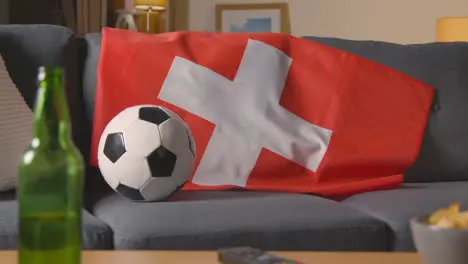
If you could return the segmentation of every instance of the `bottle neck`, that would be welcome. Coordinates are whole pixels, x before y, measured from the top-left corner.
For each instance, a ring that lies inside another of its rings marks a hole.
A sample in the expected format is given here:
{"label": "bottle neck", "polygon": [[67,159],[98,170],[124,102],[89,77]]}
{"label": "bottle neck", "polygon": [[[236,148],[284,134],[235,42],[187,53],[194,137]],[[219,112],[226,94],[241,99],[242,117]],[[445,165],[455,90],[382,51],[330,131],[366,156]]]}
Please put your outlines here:
{"label": "bottle neck", "polygon": [[65,93],[63,86],[63,70],[59,68],[46,68],[42,67],[39,69],[38,80],[38,88],[34,115],[33,128],[34,138],[38,139],[41,145],[49,145],[49,147],[57,147],[65,145],[69,138],[70,127],[69,116]]}

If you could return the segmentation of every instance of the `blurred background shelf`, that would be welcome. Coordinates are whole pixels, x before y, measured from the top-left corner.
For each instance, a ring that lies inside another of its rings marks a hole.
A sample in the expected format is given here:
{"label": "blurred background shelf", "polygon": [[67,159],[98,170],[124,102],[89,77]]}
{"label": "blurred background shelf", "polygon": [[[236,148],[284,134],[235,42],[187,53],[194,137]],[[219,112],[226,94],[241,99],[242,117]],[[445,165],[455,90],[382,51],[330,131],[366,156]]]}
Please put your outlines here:
{"label": "blurred background shelf", "polygon": [[[61,24],[65,23],[63,11],[61,7],[61,0],[0,0],[0,23],[19,24]],[[72,1],[70,5],[73,5]]]}
{"label": "blurred background shelf", "polygon": [[[126,9],[130,11],[131,7],[135,7],[136,3],[132,0],[0,0],[0,24],[51,24],[67,26],[80,34],[92,32],[100,32],[103,27],[114,27],[116,24],[117,10]],[[148,5],[156,5],[165,2],[166,8],[165,17],[167,17],[165,31],[188,30],[188,0],[136,0],[142,2],[147,2]]]}

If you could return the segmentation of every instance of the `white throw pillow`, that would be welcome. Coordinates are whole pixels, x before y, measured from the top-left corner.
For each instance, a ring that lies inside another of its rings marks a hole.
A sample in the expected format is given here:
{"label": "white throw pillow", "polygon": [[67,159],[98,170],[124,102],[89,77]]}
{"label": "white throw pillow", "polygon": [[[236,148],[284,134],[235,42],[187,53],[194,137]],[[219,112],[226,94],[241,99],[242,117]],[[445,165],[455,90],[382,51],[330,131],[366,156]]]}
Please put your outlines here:
{"label": "white throw pillow", "polygon": [[28,107],[19,91],[11,79],[5,65],[3,59],[0,54],[0,191],[4,191],[16,188],[18,169],[18,165],[19,159],[26,147],[32,136],[32,131],[33,113]]}

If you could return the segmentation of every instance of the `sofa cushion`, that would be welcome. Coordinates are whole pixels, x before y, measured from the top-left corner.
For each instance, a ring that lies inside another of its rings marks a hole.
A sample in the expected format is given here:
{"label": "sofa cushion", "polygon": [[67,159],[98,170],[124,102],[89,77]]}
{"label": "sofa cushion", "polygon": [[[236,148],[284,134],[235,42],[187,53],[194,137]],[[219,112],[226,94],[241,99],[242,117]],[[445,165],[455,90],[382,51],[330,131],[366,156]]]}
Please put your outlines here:
{"label": "sofa cushion", "polygon": [[[74,38],[72,48],[77,50],[76,63],[70,63],[70,65],[77,68],[76,80],[80,87],[79,92],[79,103],[80,115],[76,119],[75,123],[79,123],[81,138],[81,147],[80,149],[86,161],[89,161],[89,156],[91,143],[91,131],[93,126],[94,112],[95,97],[97,81],[97,69],[100,55],[101,33],[91,33],[83,36],[78,36]],[[85,189],[88,194],[94,186],[94,180],[92,176],[89,176],[94,173],[91,171],[87,171],[87,176]],[[92,166],[88,166],[89,170],[93,170]],[[99,173],[98,177],[102,177]]]}
{"label": "sofa cushion", "polygon": [[105,196],[95,203],[92,212],[114,230],[114,245],[116,249],[125,250],[135,249],[198,250],[214,250],[221,247],[240,246],[251,246],[269,250],[355,250],[378,251],[387,250],[385,224],[365,214],[346,207],[337,202],[312,196],[294,194],[238,191],[181,191],[173,196],[169,201],[152,203],[135,203],[115,193]]}
{"label": "sofa cushion", "polygon": [[34,106],[37,88],[37,75],[39,66],[49,66],[54,67],[59,66],[65,68],[65,86],[67,99],[72,126],[72,138],[86,160],[88,159],[89,141],[90,129],[86,127],[82,94],[81,83],[79,78],[78,57],[77,48],[73,39],[74,35],[73,31],[64,27],[52,25],[0,25],[0,53],[4,60],[12,80],[16,85],[30,108]]}
{"label": "sofa cushion", "polygon": [[48,25],[0,25],[0,51],[5,61],[13,82],[15,83],[25,99],[26,103],[32,108],[34,104],[37,87],[37,73],[40,66],[64,66],[64,55],[65,49],[69,40],[73,35],[72,31],[63,27]]}
{"label": "sofa cushion", "polygon": [[350,197],[342,202],[343,204],[372,216],[387,223],[393,232],[390,238],[392,249],[399,251],[411,251],[415,250],[410,231],[409,224],[410,218],[420,216],[427,215],[440,208],[445,207],[454,202],[460,202],[465,205],[468,204],[468,182],[441,182],[439,183],[410,183],[404,184],[401,188],[393,190],[364,193]]}
{"label": "sofa cushion", "polygon": [[82,77],[83,91],[83,95],[85,102],[85,109],[88,126],[92,127],[94,115],[94,110],[95,98],[97,82],[97,71],[100,55],[101,46],[101,42],[102,38],[100,33],[90,33],[78,39],[80,50],[80,63],[83,68]]}
{"label": "sofa cushion", "polygon": [[30,108],[28,107],[19,91],[12,81],[7,70],[2,57],[0,53],[0,151],[0,191],[4,191],[14,189],[17,184],[18,168],[19,158],[23,153],[32,137],[32,132],[33,114]]}
{"label": "sofa cushion", "polygon": [[[15,193],[11,191],[0,194],[0,250],[16,249],[18,241],[18,203],[15,199]],[[113,247],[112,242],[112,234],[111,229],[102,222],[85,210],[82,211],[83,230],[83,241],[82,245],[84,249],[110,249]]]}
{"label": "sofa cushion", "polygon": [[414,165],[405,173],[405,182],[422,182],[468,180],[468,128],[465,115],[468,111],[468,53],[468,43],[438,43],[403,45],[372,41],[357,41],[332,38],[310,37],[304,37],[306,39],[356,54],[400,71],[424,82],[430,85],[436,89],[436,99],[433,111],[430,116],[418,159]]}

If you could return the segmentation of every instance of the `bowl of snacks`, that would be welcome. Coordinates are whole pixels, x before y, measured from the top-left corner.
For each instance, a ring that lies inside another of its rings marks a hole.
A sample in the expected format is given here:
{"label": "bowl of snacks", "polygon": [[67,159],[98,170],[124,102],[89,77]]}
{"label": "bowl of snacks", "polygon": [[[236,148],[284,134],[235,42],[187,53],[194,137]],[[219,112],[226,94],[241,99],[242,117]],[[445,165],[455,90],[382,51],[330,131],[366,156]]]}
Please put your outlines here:
{"label": "bowl of snacks", "polygon": [[460,211],[460,203],[454,203],[448,207],[440,209],[431,214],[431,215],[412,219],[410,224],[413,238],[416,247],[421,257],[426,264],[468,264],[468,211]]}

